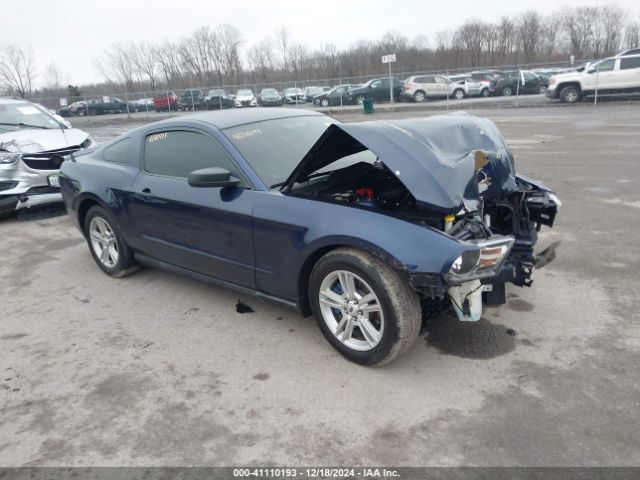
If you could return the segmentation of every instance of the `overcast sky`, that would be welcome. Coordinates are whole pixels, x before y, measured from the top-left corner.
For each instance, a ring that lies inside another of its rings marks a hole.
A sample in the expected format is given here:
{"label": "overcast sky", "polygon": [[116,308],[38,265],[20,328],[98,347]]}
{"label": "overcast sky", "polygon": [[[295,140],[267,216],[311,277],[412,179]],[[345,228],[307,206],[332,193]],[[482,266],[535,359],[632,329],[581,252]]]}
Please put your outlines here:
{"label": "overcast sky", "polygon": [[[425,0],[242,0],[235,1],[197,0],[156,0],[152,1],[120,0],[97,1],[93,0],[3,0],[0,10],[0,44],[32,45],[41,72],[48,63],[56,63],[73,84],[102,81],[92,62],[108,44],[121,41],[136,40],[160,41],[185,35],[202,26],[229,23],[240,29],[246,47],[273,33],[279,25],[287,25],[294,41],[313,49],[329,42],[342,49],[359,39],[376,39],[392,28],[411,38],[418,34],[427,35],[432,43],[436,31],[457,28],[467,17],[496,22],[502,15],[512,15],[528,9],[536,9],[545,14],[563,6],[602,5],[610,2],[606,0],[521,0],[514,2],[503,0],[457,0],[450,2],[429,2]],[[617,0],[617,4],[627,8],[636,19],[640,12],[637,0]]]}

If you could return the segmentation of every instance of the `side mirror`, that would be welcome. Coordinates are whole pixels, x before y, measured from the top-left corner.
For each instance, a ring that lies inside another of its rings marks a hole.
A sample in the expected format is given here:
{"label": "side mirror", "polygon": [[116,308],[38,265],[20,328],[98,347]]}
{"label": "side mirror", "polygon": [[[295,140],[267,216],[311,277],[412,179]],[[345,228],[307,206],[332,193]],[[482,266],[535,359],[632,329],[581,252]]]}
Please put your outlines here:
{"label": "side mirror", "polygon": [[232,176],[228,170],[220,167],[212,167],[194,171],[189,174],[188,178],[188,182],[190,186],[197,188],[224,187],[236,186],[240,183],[239,179]]}

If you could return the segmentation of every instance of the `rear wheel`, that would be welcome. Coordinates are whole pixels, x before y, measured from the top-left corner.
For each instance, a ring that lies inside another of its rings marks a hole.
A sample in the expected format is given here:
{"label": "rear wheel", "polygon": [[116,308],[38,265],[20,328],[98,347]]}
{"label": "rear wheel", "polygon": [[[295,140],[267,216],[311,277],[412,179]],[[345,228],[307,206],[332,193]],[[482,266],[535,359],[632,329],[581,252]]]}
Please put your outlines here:
{"label": "rear wheel", "polygon": [[418,337],[421,324],[421,309],[418,297],[401,274],[385,263],[364,252],[348,248],[341,248],[328,253],[317,262],[311,274],[309,292],[311,306],[323,335],[347,359],[364,365],[379,366],[390,362],[410,348]]}
{"label": "rear wheel", "polygon": [[463,89],[456,89],[455,91],[454,89],[453,95],[455,99],[460,100],[465,98],[465,93]]}
{"label": "rear wheel", "polygon": [[501,94],[503,96],[511,96],[513,93],[512,87],[508,86],[507,86],[503,88]]}
{"label": "rear wheel", "polygon": [[329,100],[327,98],[323,98],[320,103],[322,107],[328,107],[330,104]]}
{"label": "rear wheel", "polygon": [[570,85],[563,88],[560,93],[560,100],[564,103],[575,103],[581,99],[581,93],[577,86]]}
{"label": "rear wheel", "polygon": [[481,97],[488,97],[490,92],[488,88],[486,88],[481,90]]}
{"label": "rear wheel", "polygon": [[125,242],[123,237],[117,225],[108,212],[103,207],[95,206],[88,210],[85,221],[84,231],[92,256],[99,267],[107,274],[114,277],[123,277],[139,269],[131,251]]}
{"label": "rear wheel", "polygon": [[355,100],[358,105],[362,105],[362,104],[364,101],[365,97],[362,95],[358,95]]}
{"label": "rear wheel", "polygon": [[546,90],[546,86],[542,85],[541,85],[538,90],[538,93],[541,94],[545,94]]}
{"label": "rear wheel", "polygon": [[415,92],[413,97],[415,102],[416,102],[420,103],[425,101],[426,99],[426,95],[424,91],[418,90],[420,91]]}

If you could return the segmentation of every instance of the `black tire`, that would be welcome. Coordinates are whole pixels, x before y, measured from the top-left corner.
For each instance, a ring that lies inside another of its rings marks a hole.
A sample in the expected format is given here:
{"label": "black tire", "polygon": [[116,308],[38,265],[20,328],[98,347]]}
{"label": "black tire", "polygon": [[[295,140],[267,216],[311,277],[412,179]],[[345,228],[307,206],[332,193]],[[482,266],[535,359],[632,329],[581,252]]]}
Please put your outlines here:
{"label": "black tire", "polygon": [[361,105],[362,105],[363,102],[365,98],[364,95],[357,95],[355,99],[356,104]]}
{"label": "black tire", "polygon": [[89,108],[88,111],[88,115],[91,116],[96,116],[97,114],[97,110],[95,109]]}
{"label": "black tire", "polygon": [[[381,366],[390,362],[408,350],[418,338],[421,325],[421,308],[418,296],[410,287],[406,279],[397,271],[387,264],[382,262],[366,252],[350,248],[339,248],[328,253],[317,262],[311,273],[309,288],[309,298],[312,309],[322,333],[332,346],[349,360],[366,366]],[[346,271],[356,275],[366,282],[376,296],[384,318],[384,327],[378,343],[370,350],[362,351],[351,348],[338,339],[330,329],[324,319],[320,304],[320,290],[323,280],[337,271]]]}
{"label": "black tire", "polygon": [[462,99],[466,97],[466,95],[463,89],[457,88],[459,89],[455,89],[453,93],[453,97],[458,100]]}
{"label": "black tire", "polygon": [[547,87],[543,85],[541,85],[540,87],[539,85],[538,93],[541,94],[545,94]]}
{"label": "black tire", "polygon": [[507,86],[503,88],[500,94],[502,95],[500,96],[510,96],[513,94],[513,90],[512,87],[508,86]]}
{"label": "black tire", "polygon": [[561,102],[566,103],[575,103],[579,101],[582,96],[580,90],[577,86],[573,85],[569,85],[562,88],[559,95]]}
{"label": "black tire", "polygon": [[[124,240],[117,224],[111,215],[103,208],[99,206],[94,206],[89,209],[85,218],[83,231],[89,247],[90,252],[94,260],[101,270],[112,277],[121,278],[139,270],[139,265],[134,259],[133,254]],[[90,229],[91,221],[96,218],[99,218],[106,222],[111,229],[117,245],[118,259],[112,267],[106,266],[98,257],[91,240]]]}
{"label": "black tire", "polygon": [[414,93],[413,98],[414,102],[419,103],[426,101],[427,97],[425,92],[421,90],[419,90]]}
{"label": "black tire", "polygon": [[489,97],[490,93],[488,88],[485,88],[481,90],[481,92],[480,96],[485,98],[488,97]]}
{"label": "black tire", "polygon": [[322,107],[326,107],[330,106],[330,102],[329,99],[325,98],[323,98],[320,102],[320,103]]}

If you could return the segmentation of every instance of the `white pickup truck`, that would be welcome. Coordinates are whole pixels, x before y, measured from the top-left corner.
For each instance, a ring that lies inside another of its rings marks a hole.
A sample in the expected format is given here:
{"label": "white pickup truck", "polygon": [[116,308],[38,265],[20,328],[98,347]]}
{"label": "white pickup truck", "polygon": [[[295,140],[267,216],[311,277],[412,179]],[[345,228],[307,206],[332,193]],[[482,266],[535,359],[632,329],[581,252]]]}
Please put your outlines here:
{"label": "white pickup truck", "polygon": [[588,65],[583,71],[555,75],[550,78],[549,85],[545,93],[547,97],[560,100],[566,103],[575,103],[585,96],[594,95],[597,88],[598,94],[627,93],[640,92],[640,47],[624,51],[617,55]]}

